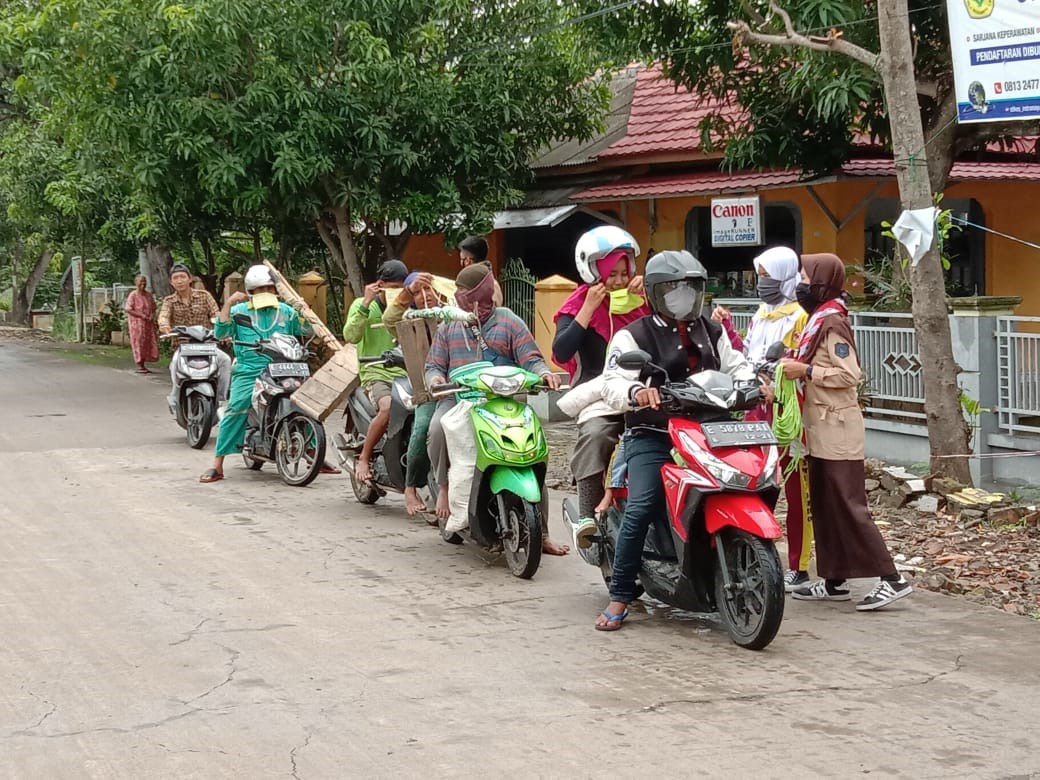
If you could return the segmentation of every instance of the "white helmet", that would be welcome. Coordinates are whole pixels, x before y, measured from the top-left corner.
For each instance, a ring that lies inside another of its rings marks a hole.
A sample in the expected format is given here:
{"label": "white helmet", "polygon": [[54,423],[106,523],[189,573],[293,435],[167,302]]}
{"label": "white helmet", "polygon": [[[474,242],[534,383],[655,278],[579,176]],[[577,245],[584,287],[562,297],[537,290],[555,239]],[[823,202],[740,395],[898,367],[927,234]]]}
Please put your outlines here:
{"label": "white helmet", "polygon": [[271,274],[270,270],[266,265],[258,264],[250,267],[247,271],[244,278],[244,285],[247,293],[252,293],[256,288],[267,286],[275,286],[275,282]]}
{"label": "white helmet", "polygon": [[640,254],[639,246],[633,236],[624,229],[611,225],[606,225],[594,228],[584,233],[579,239],[575,248],[575,264],[579,275],[583,282],[590,285],[598,283],[601,277],[597,264],[602,258],[619,249],[629,251],[629,274],[634,276],[635,270],[634,258]]}

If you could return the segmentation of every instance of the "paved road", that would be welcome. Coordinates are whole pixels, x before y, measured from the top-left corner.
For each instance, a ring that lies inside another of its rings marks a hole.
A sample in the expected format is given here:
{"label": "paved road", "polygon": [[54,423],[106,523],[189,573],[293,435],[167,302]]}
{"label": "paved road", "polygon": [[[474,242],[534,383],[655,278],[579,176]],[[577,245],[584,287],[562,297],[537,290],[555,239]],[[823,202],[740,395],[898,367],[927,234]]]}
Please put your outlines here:
{"label": "paved road", "polygon": [[1040,673],[1036,662],[1040,624],[924,592],[885,613],[857,615],[849,605],[791,604],[781,634],[765,653],[738,650],[712,622],[656,607],[637,613],[619,634],[596,633],[590,626],[605,597],[597,573],[574,558],[548,561],[533,582],[520,582],[467,549],[444,545],[424,524],[407,519],[397,500],[373,509],[352,504],[345,477],[321,477],[310,489],[288,489],[271,473],[250,474],[234,462],[224,483],[203,487],[196,480],[208,457],[188,449],[164,410],[162,381],[59,359],[9,341],[0,341],[0,679],[0,778],[650,777],[783,777],[1002,778],[1040,774]]}

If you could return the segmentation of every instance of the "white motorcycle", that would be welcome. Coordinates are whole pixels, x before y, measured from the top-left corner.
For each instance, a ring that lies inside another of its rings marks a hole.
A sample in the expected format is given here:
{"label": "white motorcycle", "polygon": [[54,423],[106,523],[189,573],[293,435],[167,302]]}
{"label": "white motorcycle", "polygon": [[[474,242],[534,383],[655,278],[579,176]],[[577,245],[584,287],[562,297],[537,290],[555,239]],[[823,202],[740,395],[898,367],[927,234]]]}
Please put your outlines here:
{"label": "white motorcycle", "polygon": [[175,356],[175,382],[173,392],[168,399],[171,414],[175,416],[177,423],[185,430],[188,443],[192,448],[201,449],[208,442],[212,428],[216,424],[218,406],[226,399],[218,398],[219,376],[218,345],[212,331],[200,325],[190,326],[174,326],[172,333],[164,335],[163,339],[179,337],[183,340]]}

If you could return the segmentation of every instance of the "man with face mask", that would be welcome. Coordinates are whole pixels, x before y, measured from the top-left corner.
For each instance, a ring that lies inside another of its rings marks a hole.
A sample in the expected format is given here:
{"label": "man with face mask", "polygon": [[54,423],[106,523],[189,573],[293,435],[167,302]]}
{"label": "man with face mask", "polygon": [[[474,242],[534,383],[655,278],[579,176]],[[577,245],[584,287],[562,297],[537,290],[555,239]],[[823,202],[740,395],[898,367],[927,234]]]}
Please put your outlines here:
{"label": "man with face mask", "polygon": [[668,415],[660,410],[661,399],[658,387],[663,382],[659,371],[647,368],[641,373],[620,368],[617,363],[622,353],[639,349],[649,352],[652,362],[666,370],[670,382],[682,381],[694,373],[706,370],[720,370],[741,381],[755,381],[755,372],[742,353],[732,347],[721,326],[702,314],[707,274],[700,262],[687,251],[664,251],[650,258],[645,268],[645,295],[653,312],[620,330],[610,342],[604,379],[603,398],[618,411],[624,411],[627,434],[625,449],[628,467],[628,497],[612,564],[610,602],[595,623],[596,630],[611,631],[620,629],[635,595],[635,582],[640,566],[646,533],[654,519],[667,513],[659,468],[671,460],[671,442],[667,433]]}
{"label": "man with face mask", "polygon": [[[488,266],[476,262],[463,269],[457,277],[455,298],[459,307],[477,315],[478,323],[446,322],[440,325],[433,339],[424,368],[427,384],[431,389],[448,382],[449,374],[457,368],[482,360],[498,365],[516,365],[542,377],[549,387],[559,388],[559,380],[549,369],[526,323],[508,308],[496,307],[494,301],[494,279]],[[454,397],[439,400],[429,427],[428,450],[433,472],[438,484],[437,516],[445,518],[449,517],[448,488],[449,456],[440,418],[456,403]],[[565,555],[570,549],[549,539],[546,526],[547,515],[543,503],[543,552],[553,555]]]}
{"label": "man with face mask", "polygon": [[[267,265],[255,265],[249,268],[244,278],[245,292],[236,292],[229,296],[220,310],[214,328],[214,333],[218,338],[251,343],[270,338],[275,332],[301,337],[309,327],[292,307],[278,299],[276,284]],[[254,383],[271,358],[252,348],[235,344],[236,361],[231,377],[230,394],[217,438],[213,465],[202,474],[200,482],[211,483],[224,479],[223,464],[226,456],[241,450],[245,439],[247,420]],[[241,314],[249,318],[250,326],[235,321],[235,316]]]}

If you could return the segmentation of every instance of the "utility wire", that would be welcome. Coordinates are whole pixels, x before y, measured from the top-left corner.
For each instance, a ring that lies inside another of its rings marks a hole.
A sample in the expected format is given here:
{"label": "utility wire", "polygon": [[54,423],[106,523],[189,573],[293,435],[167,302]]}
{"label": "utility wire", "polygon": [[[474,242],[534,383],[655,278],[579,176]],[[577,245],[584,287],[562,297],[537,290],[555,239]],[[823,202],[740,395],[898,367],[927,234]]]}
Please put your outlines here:
{"label": "utility wire", "polygon": [[963,225],[973,227],[1019,243],[1034,249],[1040,250],[1040,244],[1035,243],[983,226],[958,217],[951,213],[949,217],[952,222]]}

